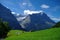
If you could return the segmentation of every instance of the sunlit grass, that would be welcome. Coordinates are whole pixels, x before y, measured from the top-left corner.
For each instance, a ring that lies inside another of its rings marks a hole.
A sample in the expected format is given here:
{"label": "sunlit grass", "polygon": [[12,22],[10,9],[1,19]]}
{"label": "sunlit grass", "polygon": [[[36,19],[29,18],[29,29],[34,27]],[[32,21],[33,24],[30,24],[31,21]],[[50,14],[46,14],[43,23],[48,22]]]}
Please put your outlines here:
{"label": "sunlit grass", "polygon": [[[4,40],[60,40],[60,28],[51,28],[53,29],[48,29],[39,31],[33,32],[24,32],[23,34],[23,31],[16,30],[12,30],[7,34],[9,34],[7,38]],[[17,32],[21,33],[19,34],[15,33]],[[9,35],[10,35],[10,36],[9,37]]]}

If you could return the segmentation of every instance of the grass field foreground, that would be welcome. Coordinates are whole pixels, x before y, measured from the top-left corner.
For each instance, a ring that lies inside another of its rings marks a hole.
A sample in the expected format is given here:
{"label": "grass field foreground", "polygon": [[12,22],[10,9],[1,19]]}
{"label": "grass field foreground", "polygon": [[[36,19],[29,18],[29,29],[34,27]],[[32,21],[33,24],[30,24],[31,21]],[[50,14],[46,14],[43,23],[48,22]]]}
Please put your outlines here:
{"label": "grass field foreground", "polygon": [[12,30],[8,33],[8,37],[4,40],[60,40],[60,28],[52,28],[52,29],[40,30],[41,31],[31,32],[24,32],[23,34],[23,31],[17,30]]}

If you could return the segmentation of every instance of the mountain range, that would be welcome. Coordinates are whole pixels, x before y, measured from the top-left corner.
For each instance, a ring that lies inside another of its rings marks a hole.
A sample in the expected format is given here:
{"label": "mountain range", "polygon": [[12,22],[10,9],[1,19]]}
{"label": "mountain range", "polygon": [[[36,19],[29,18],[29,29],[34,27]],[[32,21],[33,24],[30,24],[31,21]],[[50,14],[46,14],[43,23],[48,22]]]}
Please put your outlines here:
{"label": "mountain range", "polygon": [[20,24],[22,27],[23,28],[27,30],[40,30],[50,28],[56,23],[48,17],[46,13],[45,15],[44,11],[42,15],[40,11],[40,13],[36,13],[31,15],[24,16],[26,17],[20,22]]}
{"label": "mountain range", "polygon": [[7,21],[8,22],[10,27],[13,29],[20,29],[21,31],[21,29],[26,31],[30,31],[41,30],[45,29],[50,28],[56,23],[48,17],[47,14],[43,13],[45,12],[35,13],[31,15],[30,14],[28,15],[21,15],[17,16],[12,14],[10,9],[7,8],[1,4],[0,5],[0,18],[4,19],[3,20],[3,21]]}

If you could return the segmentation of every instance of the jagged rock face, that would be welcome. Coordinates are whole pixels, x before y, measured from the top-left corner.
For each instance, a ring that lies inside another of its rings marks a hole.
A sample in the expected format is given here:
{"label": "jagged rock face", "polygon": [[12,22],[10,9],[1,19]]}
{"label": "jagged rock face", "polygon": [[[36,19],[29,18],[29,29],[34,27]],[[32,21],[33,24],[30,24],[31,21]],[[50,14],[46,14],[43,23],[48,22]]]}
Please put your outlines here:
{"label": "jagged rock face", "polygon": [[10,10],[2,5],[1,3],[0,5],[0,18],[4,19],[3,20],[3,21],[7,21],[12,29],[21,29],[21,27],[15,17],[12,15]]}
{"label": "jagged rock face", "polygon": [[42,13],[37,13],[35,14],[29,15],[20,23],[22,27],[23,28],[27,30],[27,31],[34,30],[40,30],[50,28],[56,23],[50,19],[45,13],[41,14]]}

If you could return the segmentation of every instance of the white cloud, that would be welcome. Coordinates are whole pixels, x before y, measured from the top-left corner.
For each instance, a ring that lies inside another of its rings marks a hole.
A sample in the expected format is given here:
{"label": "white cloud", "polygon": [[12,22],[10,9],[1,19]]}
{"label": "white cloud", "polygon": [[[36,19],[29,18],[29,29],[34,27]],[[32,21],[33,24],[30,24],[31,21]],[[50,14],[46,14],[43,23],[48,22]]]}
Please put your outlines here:
{"label": "white cloud", "polygon": [[49,5],[43,4],[39,7],[47,9],[47,8],[51,7]]}
{"label": "white cloud", "polygon": [[[38,11],[34,11],[28,10],[24,10],[24,13],[25,15],[30,14],[34,14],[42,12],[44,12],[42,10]],[[44,13],[42,13],[42,14],[43,14]]]}
{"label": "white cloud", "polygon": [[32,4],[31,3],[23,2],[22,5],[25,6],[32,6]]}
{"label": "white cloud", "polygon": [[14,12],[10,12],[14,15],[19,16],[21,14]]}
{"label": "white cloud", "polygon": [[50,14],[48,14],[49,17],[56,22],[60,21],[60,18],[56,18],[56,17]]}
{"label": "white cloud", "polygon": [[27,5],[27,3],[23,2],[22,5]]}
{"label": "white cloud", "polygon": [[26,10],[24,9],[29,9],[33,10],[34,9],[33,5],[29,2],[23,2],[19,4],[21,9]]}
{"label": "white cloud", "polygon": [[20,2],[19,5],[20,5],[20,9],[24,10],[27,9],[31,10],[35,10],[35,8],[31,2],[29,1],[31,0],[24,0]]}
{"label": "white cloud", "polygon": [[60,21],[60,18],[51,18],[51,19],[56,21]]}
{"label": "white cloud", "polygon": [[24,2],[20,5],[25,6],[32,6],[32,4],[28,2]]}
{"label": "white cloud", "polygon": [[15,12],[11,12],[13,14],[17,14]]}

